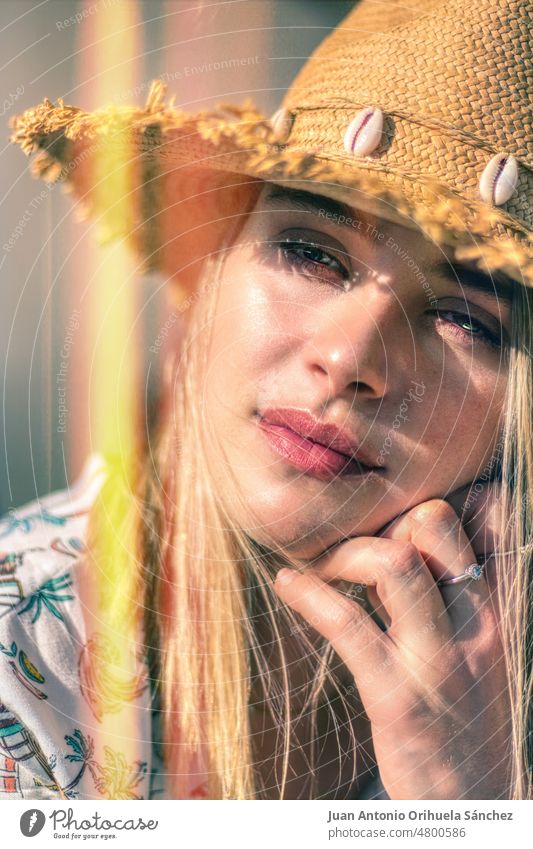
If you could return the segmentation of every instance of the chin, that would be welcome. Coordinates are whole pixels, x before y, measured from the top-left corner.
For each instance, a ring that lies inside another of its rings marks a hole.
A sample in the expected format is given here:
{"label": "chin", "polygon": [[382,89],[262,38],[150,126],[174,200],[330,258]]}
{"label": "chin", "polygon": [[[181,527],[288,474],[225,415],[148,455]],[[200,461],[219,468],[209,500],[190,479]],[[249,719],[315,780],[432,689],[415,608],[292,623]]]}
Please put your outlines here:
{"label": "chin", "polygon": [[339,525],[323,522],[317,527],[316,521],[288,521],[286,514],[277,521],[271,520],[245,529],[248,535],[260,544],[275,552],[284,553],[299,559],[308,560],[317,556],[349,534],[339,533]]}
{"label": "chin", "polygon": [[258,543],[274,551],[282,550],[295,558],[312,559],[347,537],[374,535],[395,515],[388,500],[386,505],[381,492],[377,494],[366,492],[352,493],[344,497],[328,493],[316,493],[314,479],[303,493],[300,486],[297,492],[290,483],[276,481],[274,485],[264,480],[261,486],[254,476],[254,488],[248,480],[242,489],[247,493],[245,513],[234,517],[241,528]]}

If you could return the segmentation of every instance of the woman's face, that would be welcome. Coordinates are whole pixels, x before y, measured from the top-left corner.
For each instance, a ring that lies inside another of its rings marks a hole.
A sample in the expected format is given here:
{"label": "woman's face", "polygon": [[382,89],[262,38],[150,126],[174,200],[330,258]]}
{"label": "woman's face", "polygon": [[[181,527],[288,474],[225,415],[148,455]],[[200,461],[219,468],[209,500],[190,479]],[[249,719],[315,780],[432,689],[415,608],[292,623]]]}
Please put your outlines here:
{"label": "woman's face", "polygon": [[295,555],[308,559],[347,536],[372,535],[398,514],[430,498],[450,496],[491,468],[507,380],[507,356],[511,317],[509,290],[477,272],[451,265],[446,254],[416,231],[349,209],[317,195],[265,183],[257,203],[226,260],[219,289],[204,389],[204,420],[213,456],[211,467],[220,491],[231,499],[229,486],[233,475],[242,500],[229,501],[237,522],[260,543],[281,545]]}

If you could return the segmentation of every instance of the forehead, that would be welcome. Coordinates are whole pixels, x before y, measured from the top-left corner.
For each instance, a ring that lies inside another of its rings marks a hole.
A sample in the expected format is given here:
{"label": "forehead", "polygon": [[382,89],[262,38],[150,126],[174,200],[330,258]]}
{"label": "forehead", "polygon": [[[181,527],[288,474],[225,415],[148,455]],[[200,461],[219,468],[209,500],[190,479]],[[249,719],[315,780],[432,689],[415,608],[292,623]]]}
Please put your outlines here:
{"label": "forehead", "polygon": [[396,212],[382,202],[375,201],[372,209],[367,197],[361,200],[360,193],[354,193],[354,197],[348,202],[314,190],[314,186],[307,184],[305,188],[272,183],[266,183],[259,194],[256,209],[308,213],[313,221],[335,228],[340,232],[361,238],[375,245],[386,244],[385,237],[394,235],[399,241],[408,244],[415,244],[422,250],[433,251],[440,257],[447,254],[445,249],[430,242],[413,222]]}
{"label": "forehead", "polygon": [[382,250],[399,261],[423,262],[428,270],[440,277],[447,278],[470,290],[475,289],[485,294],[490,295],[507,304],[512,303],[516,283],[504,275],[487,273],[472,264],[456,261],[453,247],[434,243],[412,223],[403,217],[404,223],[393,221],[376,211],[372,212],[309,189],[265,182],[258,198],[256,210],[286,212],[303,212],[309,216],[309,225],[314,228],[322,226],[335,230],[340,238],[357,238],[360,245],[364,245],[376,255]]}

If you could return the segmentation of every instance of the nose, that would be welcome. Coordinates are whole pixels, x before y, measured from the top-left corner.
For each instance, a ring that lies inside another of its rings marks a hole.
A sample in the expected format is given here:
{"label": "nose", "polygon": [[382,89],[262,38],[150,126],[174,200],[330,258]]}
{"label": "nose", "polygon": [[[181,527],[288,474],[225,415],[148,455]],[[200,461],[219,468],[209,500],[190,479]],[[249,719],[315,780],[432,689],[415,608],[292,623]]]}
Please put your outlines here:
{"label": "nose", "polygon": [[393,366],[395,371],[399,359],[403,359],[408,342],[406,338],[400,339],[401,308],[392,293],[375,292],[371,295],[353,292],[339,297],[325,309],[317,312],[313,319],[313,325],[306,340],[303,352],[305,367],[312,372],[314,380],[320,384],[323,397],[339,396],[346,392],[353,396],[354,392],[372,399],[382,398],[387,392]]}

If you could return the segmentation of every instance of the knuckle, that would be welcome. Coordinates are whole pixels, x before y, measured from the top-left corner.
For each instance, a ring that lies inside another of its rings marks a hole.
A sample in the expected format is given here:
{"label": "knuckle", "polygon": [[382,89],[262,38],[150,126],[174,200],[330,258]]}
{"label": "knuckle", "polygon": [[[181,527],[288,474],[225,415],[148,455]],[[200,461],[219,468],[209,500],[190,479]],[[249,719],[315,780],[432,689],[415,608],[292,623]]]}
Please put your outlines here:
{"label": "knuckle", "polygon": [[389,565],[389,569],[394,573],[395,577],[399,577],[403,579],[409,580],[419,572],[420,568],[421,557],[420,553],[414,544],[410,542],[398,542],[390,548]]}
{"label": "knuckle", "polygon": [[337,613],[335,617],[335,626],[341,636],[346,636],[358,629],[358,620],[353,611],[350,611],[342,607]]}
{"label": "knuckle", "polygon": [[356,617],[356,604],[343,597],[339,597],[334,600],[331,605],[331,620],[334,624],[336,629],[342,631],[351,626],[352,622]]}
{"label": "knuckle", "polygon": [[449,503],[441,499],[432,499],[412,509],[411,516],[414,523],[420,525],[426,525],[429,523],[434,527],[446,530],[457,525],[459,520],[455,511]]}
{"label": "knuckle", "polygon": [[358,604],[343,598],[333,600],[329,605],[325,604],[323,623],[324,632],[329,639],[334,640],[340,638],[344,639],[349,638],[360,630],[363,624],[363,618]]}

